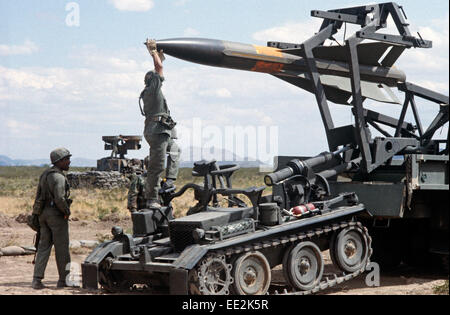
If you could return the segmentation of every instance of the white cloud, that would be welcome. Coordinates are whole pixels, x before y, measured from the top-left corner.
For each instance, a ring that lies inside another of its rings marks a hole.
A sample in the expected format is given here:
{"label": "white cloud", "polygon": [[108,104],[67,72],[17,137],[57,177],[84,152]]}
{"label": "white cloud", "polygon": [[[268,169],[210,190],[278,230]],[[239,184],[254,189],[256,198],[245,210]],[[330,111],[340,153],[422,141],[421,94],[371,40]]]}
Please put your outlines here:
{"label": "white cloud", "polygon": [[25,42],[21,45],[0,45],[0,56],[24,55],[30,55],[38,51],[39,49],[37,45],[33,42],[29,40],[25,40]]}
{"label": "white cloud", "polygon": [[[438,92],[448,94],[449,90],[449,13],[442,19],[433,21],[425,26],[418,24],[418,30],[422,37],[433,42],[433,47],[429,49],[413,48],[405,51],[396,65],[406,73],[408,81],[418,84],[423,84],[424,87],[432,89]],[[413,30],[410,31],[416,36]],[[413,25],[416,23],[410,23]]]}
{"label": "white cloud", "polygon": [[215,88],[217,89],[209,90],[203,90],[199,92],[199,95],[202,96],[208,96],[222,98],[229,98],[232,96],[230,91],[226,88]]}
{"label": "white cloud", "polygon": [[12,134],[17,137],[21,137],[25,138],[32,137],[41,129],[38,125],[16,120],[15,119],[11,119],[6,121],[6,125],[10,132]]}
{"label": "white cloud", "polygon": [[2,87],[7,87],[11,89],[15,87],[22,89],[30,89],[37,90],[48,89],[52,89],[56,82],[52,77],[44,76],[28,71],[19,70],[15,69],[10,69],[0,66],[0,78],[3,82]]}
{"label": "white cloud", "polygon": [[109,0],[114,6],[117,9],[123,11],[148,11],[153,8],[154,4],[152,0]]}
{"label": "white cloud", "polygon": [[73,58],[80,59],[84,64],[84,65],[92,69],[104,69],[104,71],[112,72],[135,71],[137,70],[139,66],[136,60],[130,59],[126,59],[115,56],[106,56],[99,53],[89,54],[91,53],[87,53]]}
{"label": "white cloud", "polygon": [[423,80],[414,80],[414,83],[427,89],[438,92],[444,94],[448,94],[449,89],[449,85],[448,81],[446,82],[439,81]]}
{"label": "white cloud", "polygon": [[[268,114],[263,111],[256,108],[237,108],[236,107],[227,109],[227,114],[234,118],[238,117],[240,122],[247,122],[247,124],[254,125],[256,124],[266,126],[275,125],[274,120]],[[251,122],[249,119],[251,116]]]}
{"label": "white cloud", "polygon": [[137,96],[143,84],[142,79],[143,75],[135,70],[121,73],[120,72],[112,73],[107,70],[102,72],[97,69],[81,68],[74,69],[58,68],[41,68],[43,67],[12,69],[0,66],[0,91],[5,90],[8,94],[0,97],[0,101],[9,102],[7,101],[24,102],[32,106],[43,104],[49,109],[65,108],[69,109],[73,106],[89,106],[106,107],[114,106],[118,107],[126,105],[131,100],[137,100]]}
{"label": "white cloud", "polygon": [[319,30],[321,23],[320,19],[310,19],[304,22],[287,22],[282,25],[267,29],[263,30],[257,32],[252,35],[253,39],[263,42],[272,41],[290,42],[295,43],[300,43],[308,39],[312,36]]}
{"label": "white cloud", "polygon": [[199,35],[200,33],[199,31],[193,28],[186,28],[183,33],[184,37],[194,37]]}

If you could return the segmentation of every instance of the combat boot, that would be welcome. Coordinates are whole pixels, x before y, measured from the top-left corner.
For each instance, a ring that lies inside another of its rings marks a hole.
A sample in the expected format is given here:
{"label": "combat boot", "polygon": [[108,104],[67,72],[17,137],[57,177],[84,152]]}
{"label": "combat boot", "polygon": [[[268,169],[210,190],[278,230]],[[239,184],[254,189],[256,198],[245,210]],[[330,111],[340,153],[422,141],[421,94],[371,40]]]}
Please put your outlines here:
{"label": "combat boot", "polygon": [[163,190],[165,191],[169,190],[173,188],[175,188],[174,182],[176,182],[174,181],[176,180],[172,179],[169,178],[165,180],[162,186]]}
{"label": "combat boot", "polygon": [[62,280],[58,280],[57,284],[57,288],[78,288],[79,286],[80,285],[72,284],[70,285],[65,282],[67,281]]}
{"label": "combat boot", "polygon": [[31,285],[33,289],[38,290],[40,290],[46,288],[45,286],[40,279],[38,279],[34,278]]}
{"label": "combat boot", "polygon": [[161,207],[160,203],[156,200],[152,199],[151,200],[147,200],[146,204],[146,208],[149,209],[160,209]]}

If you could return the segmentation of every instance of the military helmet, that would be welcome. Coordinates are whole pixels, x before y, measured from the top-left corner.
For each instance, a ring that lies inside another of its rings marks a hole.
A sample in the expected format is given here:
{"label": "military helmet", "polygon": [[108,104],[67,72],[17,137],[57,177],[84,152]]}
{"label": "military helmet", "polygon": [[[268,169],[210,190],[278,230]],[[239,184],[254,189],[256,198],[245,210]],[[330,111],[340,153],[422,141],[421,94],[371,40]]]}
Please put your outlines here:
{"label": "military helmet", "polygon": [[50,159],[52,164],[54,164],[63,159],[67,157],[71,157],[72,156],[68,150],[64,148],[57,148],[50,153]]}

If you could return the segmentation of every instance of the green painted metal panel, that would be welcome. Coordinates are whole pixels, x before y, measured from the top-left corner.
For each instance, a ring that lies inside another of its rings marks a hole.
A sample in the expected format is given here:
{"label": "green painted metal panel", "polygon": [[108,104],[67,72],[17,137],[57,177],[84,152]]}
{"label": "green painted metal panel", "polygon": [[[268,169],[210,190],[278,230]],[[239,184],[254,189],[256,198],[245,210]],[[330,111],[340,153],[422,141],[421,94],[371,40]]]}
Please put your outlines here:
{"label": "green painted metal panel", "polygon": [[355,192],[359,198],[360,202],[364,204],[369,213],[375,216],[379,217],[400,218],[404,216],[404,211],[406,188],[403,183],[392,183],[358,182],[330,182],[331,193],[334,195],[343,192]]}

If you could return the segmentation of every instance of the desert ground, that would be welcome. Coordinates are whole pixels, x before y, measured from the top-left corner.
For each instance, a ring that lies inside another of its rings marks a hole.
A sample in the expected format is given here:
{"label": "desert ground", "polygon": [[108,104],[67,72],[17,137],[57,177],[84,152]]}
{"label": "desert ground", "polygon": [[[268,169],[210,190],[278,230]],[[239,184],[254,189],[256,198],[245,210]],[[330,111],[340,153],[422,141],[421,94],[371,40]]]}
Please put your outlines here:
{"label": "desert ground", "polygon": [[[70,222],[70,238],[71,242],[87,240],[101,242],[111,237],[111,228],[116,225],[122,226],[125,232],[130,233],[132,229],[131,219],[126,208],[126,189],[107,191],[88,189],[72,190],[74,200],[72,214]],[[16,170],[0,168],[0,248],[11,246],[33,246],[34,232],[23,221],[23,215],[29,213],[34,197],[37,176],[42,170],[38,168],[21,173]],[[406,266],[402,266],[396,270],[388,272],[381,272],[380,287],[368,287],[365,282],[366,275],[361,275],[354,279],[319,293],[323,295],[427,295],[448,294],[448,275],[428,270],[416,270]],[[58,277],[54,253],[52,252],[47,268],[43,283],[48,287],[39,291],[31,289],[31,284],[33,272],[33,255],[7,256],[0,256],[0,295],[104,295],[109,294],[101,290],[91,291],[80,288],[71,288],[57,289],[56,284]],[[75,277],[74,281],[80,280],[81,274],[81,264],[92,250],[92,248],[76,246],[71,249],[71,256],[74,266],[72,271]],[[189,194],[174,203],[176,217],[183,215],[187,206],[192,205],[193,194]],[[250,174],[244,172],[241,176],[237,176],[236,187],[244,187],[257,180],[257,175]],[[273,268],[272,277],[274,285],[283,286],[284,283],[281,266]],[[327,269],[331,268],[331,261],[328,252],[323,252]],[[183,171],[181,175],[183,180],[180,185],[190,180],[188,171]],[[130,294],[143,294],[133,292]]]}
{"label": "desert ground", "polygon": [[[365,274],[350,281],[329,289],[322,293],[322,295],[432,295],[439,294],[439,289],[445,285],[445,276],[433,273],[426,273],[401,266],[399,270],[381,274],[380,287],[368,287],[365,283]],[[101,290],[91,291],[80,288],[71,288],[57,289],[56,284],[58,277],[54,253],[52,253],[46,271],[46,276],[43,282],[48,288],[37,291],[30,287],[33,271],[33,255],[13,256],[0,256],[0,295],[88,295],[109,294]],[[131,228],[131,220],[124,219],[118,222],[107,221],[103,222],[70,221],[70,240],[100,240],[107,237],[110,233],[111,225],[121,225],[125,230]],[[10,240],[19,245],[26,246],[32,246],[33,242],[34,232],[24,224],[16,222],[14,218],[10,218],[3,215],[0,227],[0,240]],[[71,249],[72,262],[81,268],[81,264],[92,249],[80,247],[82,248]],[[284,282],[280,266],[273,269],[272,276],[275,283],[281,286]],[[324,252],[325,260],[327,265],[332,265],[327,252]],[[80,276],[81,270],[74,268],[74,274]]]}

